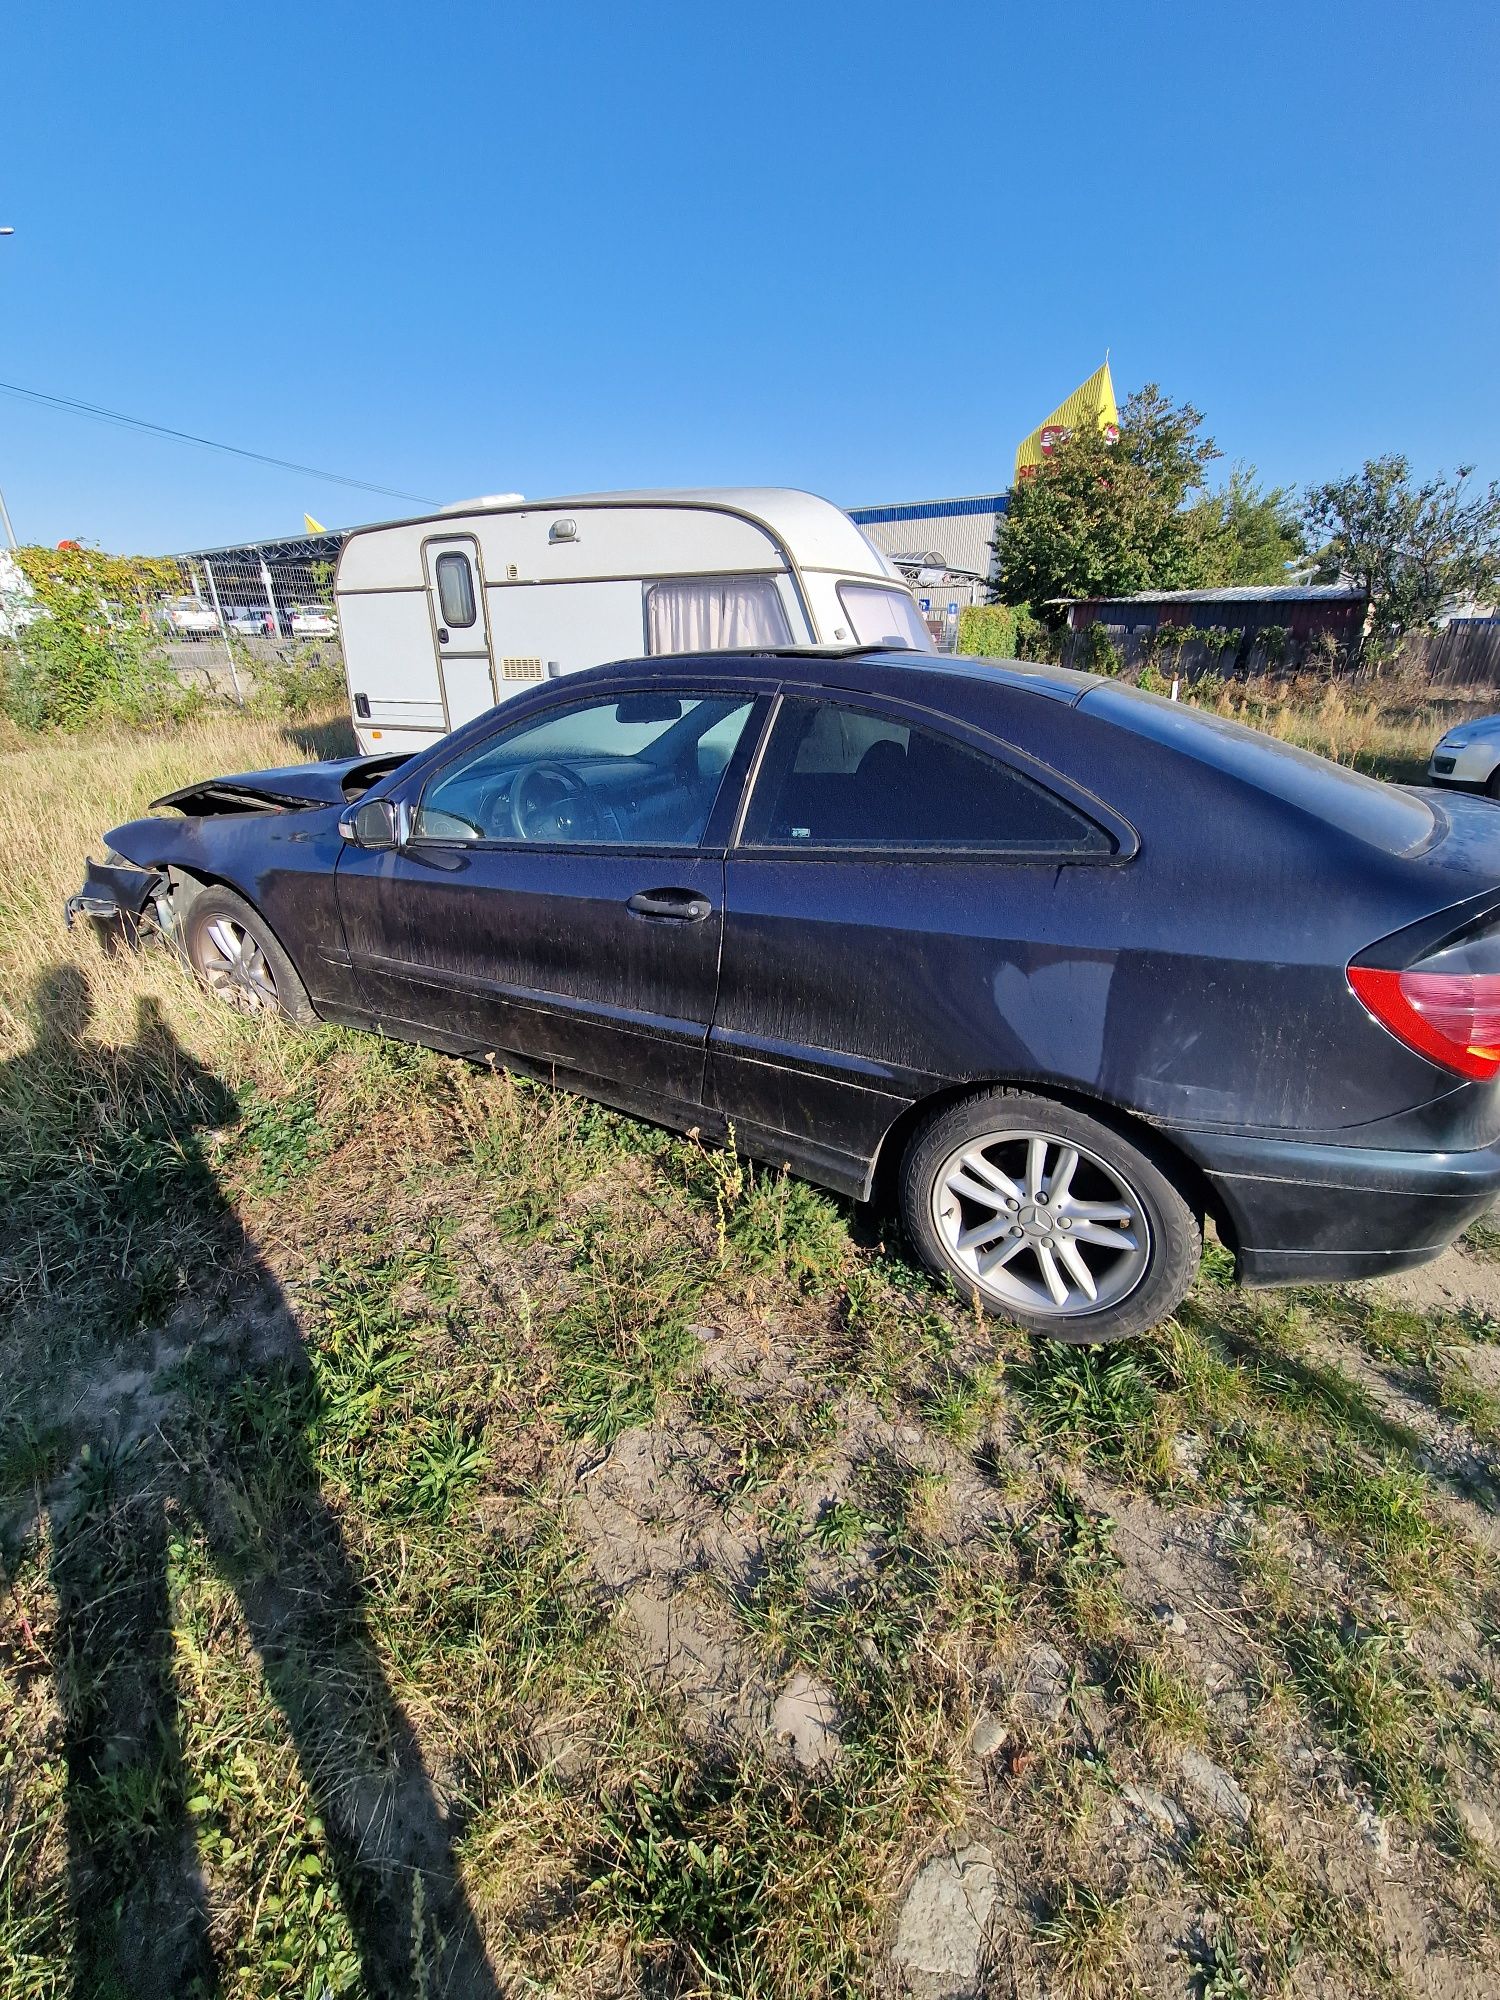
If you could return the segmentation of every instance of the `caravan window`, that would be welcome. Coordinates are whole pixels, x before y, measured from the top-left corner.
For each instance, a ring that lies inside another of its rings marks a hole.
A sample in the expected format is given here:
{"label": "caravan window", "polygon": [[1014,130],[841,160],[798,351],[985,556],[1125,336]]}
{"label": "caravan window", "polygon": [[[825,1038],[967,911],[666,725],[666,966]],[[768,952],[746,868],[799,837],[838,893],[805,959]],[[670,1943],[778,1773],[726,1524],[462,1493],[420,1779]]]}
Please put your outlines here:
{"label": "caravan window", "polygon": [[438,556],[435,568],[439,600],[443,622],[450,627],[464,628],[474,626],[477,614],[471,567],[467,556],[457,551],[449,551]]}
{"label": "caravan window", "polygon": [[737,648],[790,646],[793,637],[774,577],[712,577],[662,581],[645,586],[647,651],[654,655]]}
{"label": "caravan window", "polygon": [[862,646],[887,646],[895,649],[931,652],[935,650],[932,636],[914,601],[906,591],[894,588],[846,582],[839,585],[838,594],[856,643]]}

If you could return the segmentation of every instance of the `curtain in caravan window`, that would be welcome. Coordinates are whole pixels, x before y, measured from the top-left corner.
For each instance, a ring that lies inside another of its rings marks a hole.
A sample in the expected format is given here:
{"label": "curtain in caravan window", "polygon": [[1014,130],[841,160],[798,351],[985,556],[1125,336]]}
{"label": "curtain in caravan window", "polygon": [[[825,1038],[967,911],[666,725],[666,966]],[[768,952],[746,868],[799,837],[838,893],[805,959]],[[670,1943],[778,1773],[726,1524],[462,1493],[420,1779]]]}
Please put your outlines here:
{"label": "curtain in caravan window", "polygon": [[791,633],[775,580],[769,577],[707,577],[654,583],[645,588],[648,648],[652,655],[747,647],[790,645]]}

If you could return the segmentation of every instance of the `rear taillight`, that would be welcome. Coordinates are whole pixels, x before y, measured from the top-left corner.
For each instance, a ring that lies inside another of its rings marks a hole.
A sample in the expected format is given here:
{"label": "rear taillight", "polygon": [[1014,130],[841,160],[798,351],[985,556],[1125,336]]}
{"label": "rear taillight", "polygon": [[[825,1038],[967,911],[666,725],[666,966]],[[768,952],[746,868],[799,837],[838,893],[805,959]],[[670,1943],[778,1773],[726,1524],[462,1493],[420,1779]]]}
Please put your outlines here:
{"label": "rear taillight", "polygon": [[1465,965],[1465,948],[1460,944],[1402,971],[1352,964],[1348,970],[1349,985],[1371,1014],[1401,1041],[1433,1061],[1471,1080],[1486,1081],[1500,1072],[1500,972]]}

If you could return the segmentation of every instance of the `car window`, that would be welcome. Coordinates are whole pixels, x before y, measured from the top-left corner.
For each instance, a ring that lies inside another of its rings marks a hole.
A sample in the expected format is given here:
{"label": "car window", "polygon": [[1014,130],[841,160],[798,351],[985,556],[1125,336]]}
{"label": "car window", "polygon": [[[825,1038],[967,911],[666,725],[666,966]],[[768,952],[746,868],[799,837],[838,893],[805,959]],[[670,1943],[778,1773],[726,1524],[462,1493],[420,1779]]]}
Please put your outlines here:
{"label": "car window", "polygon": [[844,582],[838,585],[838,595],[857,644],[872,646],[887,646],[895,649],[934,652],[936,648],[931,632],[911,596],[900,588]]}
{"label": "car window", "polygon": [[643,692],[549,710],[491,736],[430,779],[414,816],[412,839],[447,843],[485,841],[599,845],[692,846],[701,841],[727,768],[745,733],[754,702],[736,695],[693,697]]}
{"label": "car window", "polygon": [[957,740],[877,711],[799,697],[783,701],[748,814],[743,842],[750,846],[932,850],[976,849],[1046,853],[1108,853],[1109,838],[1082,814],[1029,777]]}

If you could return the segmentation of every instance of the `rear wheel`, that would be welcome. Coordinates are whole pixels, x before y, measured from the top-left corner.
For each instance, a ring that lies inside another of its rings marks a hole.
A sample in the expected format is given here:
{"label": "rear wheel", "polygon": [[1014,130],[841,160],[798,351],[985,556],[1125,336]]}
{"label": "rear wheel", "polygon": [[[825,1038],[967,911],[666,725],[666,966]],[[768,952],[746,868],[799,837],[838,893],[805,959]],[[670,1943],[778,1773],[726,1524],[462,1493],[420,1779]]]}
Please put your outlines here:
{"label": "rear wheel", "polygon": [[1500,800],[1500,766],[1497,766],[1488,779],[1485,786],[1485,793],[1492,799]]}
{"label": "rear wheel", "polygon": [[239,1011],[254,1014],[278,1013],[294,1023],[309,1023],[316,1018],[301,981],[289,958],[258,912],[231,890],[209,885],[194,898],[185,920],[183,944],[190,964],[211,993]]}
{"label": "rear wheel", "polygon": [[1134,1142],[1100,1120],[1038,1095],[994,1090],[938,1111],[912,1138],[900,1176],[902,1220],[924,1261],[993,1313],[1053,1338],[1083,1344],[1129,1337],[1171,1315],[1193,1280],[1202,1246],[1197,1217],[1171,1178]]}

